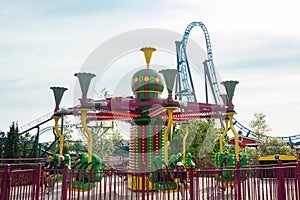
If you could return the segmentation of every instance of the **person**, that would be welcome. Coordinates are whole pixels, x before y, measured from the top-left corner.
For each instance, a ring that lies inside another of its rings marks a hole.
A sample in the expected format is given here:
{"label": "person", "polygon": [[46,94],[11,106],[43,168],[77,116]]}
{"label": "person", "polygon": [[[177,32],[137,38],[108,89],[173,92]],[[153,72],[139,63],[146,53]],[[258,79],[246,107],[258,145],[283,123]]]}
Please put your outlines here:
{"label": "person", "polygon": [[51,155],[47,155],[46,158],[44,165],[43,164],[42,168],[44,171],[44,181],[41,181],[41,187],[44,183],[46,188],[47,187],[47,183],[46,181],[49,176],[51,171],[50,171],[53,167],[53,157]]}
{"label": "person", "polygon": [[53,166],[53,157],[50,155],[48,155],[47,154],[45,163],[43,167],[44,170],[49,169],[51,169]]}
{"label": "person", "polygon": [[187,189],[188,189],[189,185],[187,181],[187,172],[185,168],[184,169],[184,164],[181,162],[177,162],[176,167],[174,171],[172,179],[176,181],[177,178],[178,182],[178,188],[180,191],[183,200],[184,198],[185,200],[185,194],[184,190]]}
{"label": "person", "polygon": [[54,184],[60,174],[62,174],[63,170],[66,165],[64,161],[64,156],[59,156],[58,159],[58,161],[56,165],[51,169],[54,169],[50,171],[50,175],[48,176],[46,180],[48,185],[48,190],[47,194],[48,193],[54,190]]}

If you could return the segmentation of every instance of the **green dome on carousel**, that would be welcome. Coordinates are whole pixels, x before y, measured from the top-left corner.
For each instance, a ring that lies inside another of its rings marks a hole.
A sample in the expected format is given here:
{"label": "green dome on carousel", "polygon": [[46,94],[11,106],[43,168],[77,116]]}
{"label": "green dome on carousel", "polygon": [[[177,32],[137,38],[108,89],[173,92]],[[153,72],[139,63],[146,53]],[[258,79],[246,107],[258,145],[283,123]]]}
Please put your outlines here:
{"label": "green dome on carousel", "polygon": [[158,97],[162,92],[164,88],[163,83],[163,81],[160,74],[155,70],[151,69],[142,69],[138,71],[133,75],[131,82],[132,91],[137,95],[137,98],[144,99],[148,99]]}

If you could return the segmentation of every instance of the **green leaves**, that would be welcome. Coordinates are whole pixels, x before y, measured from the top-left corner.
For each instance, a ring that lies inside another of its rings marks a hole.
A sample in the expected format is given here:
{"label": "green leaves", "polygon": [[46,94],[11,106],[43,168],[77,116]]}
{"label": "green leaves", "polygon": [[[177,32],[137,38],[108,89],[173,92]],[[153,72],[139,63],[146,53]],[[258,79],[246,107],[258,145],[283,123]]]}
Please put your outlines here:
{"label": "green leaves", "polygon": [[8,134],[7,132],[7,137],[5,145],[4,157],[7,158],[18,158],[19,156],[19,141],[18,128],[18,124],[14,122],[13,122],[11,126],[10,127]]}
{"label": "green leaves", "polygon": [[281,155],[293,155],[295,154],[295,150],[288,146],[286,142],[278,138],[266,138],[262,140],[258,146],[258,151],[259,155],[265,156],[278,154]]}
{"label": "green leaves", "polygon": [[251,121],[250,122],[249,126],[251,127],[253,132],[252,135],[254,137],[260,140],[261,139],[265,138],[267,133],[268,133],[272,130],[271,129],[267,123],[266,120],[266,115],[262,113],[254,113],[254,119]]}
{"label": "green leaves", "polygon": [[[219,144],[217,141],[220,135],[220,130],[216,128],[214,120],[207,119],[209,120],[194,120],[190,122],[188,126],[189,132],[188,136],[186,140],[186,152],[190,152],[193,156],[202,155],[211,155],[219,149]],[[182,145],[183,139],[185,132],[185,125],[176,124],[175,128],[173,141],[170,143],[169,150],[169,155],[175,155],[178,153],[182,153],[182,149],[183,149]]]}

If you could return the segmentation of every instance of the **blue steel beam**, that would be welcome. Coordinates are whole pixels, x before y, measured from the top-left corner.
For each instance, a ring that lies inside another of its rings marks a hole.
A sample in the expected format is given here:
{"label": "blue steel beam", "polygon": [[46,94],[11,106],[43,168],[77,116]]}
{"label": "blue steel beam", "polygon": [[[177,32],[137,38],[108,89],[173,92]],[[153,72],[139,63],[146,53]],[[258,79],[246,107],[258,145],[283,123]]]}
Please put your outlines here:
{"label": "blue steel beam", "polygon": [[[189,102],[196,102],[196,97],[193,84],[192,78],[189,72],[190,71],[188,63],[188,60],[186,52],[186,48],[190,32],[195,26],[199,26],[203,30],[205,38],[207,51],[207,60],[203,63],[207,66],[205,66],[208,70],[207,74],[212,91],[215,103],[220,105],[223,104],[222,100],[220,96],[221,94],[219,86],[219,82],[216,75],[216,72],[213,60],[213,54],[212,50],[211,43],[208,31],[204,24],[201,22],[192,22],[186,28],[182,39],[180,48],[176,47],[178,58],[178,66],[180,73],[180,80],[182,84],[181,87],[177,93],[181,93],[181,94],[186,96]],[[234,120],[234,124],[241,130],[246,133],[247,138],[252,132],[251,130],[244,126],[235,119]],[[178,43],[177,41],[176,45],[177,47]]]}

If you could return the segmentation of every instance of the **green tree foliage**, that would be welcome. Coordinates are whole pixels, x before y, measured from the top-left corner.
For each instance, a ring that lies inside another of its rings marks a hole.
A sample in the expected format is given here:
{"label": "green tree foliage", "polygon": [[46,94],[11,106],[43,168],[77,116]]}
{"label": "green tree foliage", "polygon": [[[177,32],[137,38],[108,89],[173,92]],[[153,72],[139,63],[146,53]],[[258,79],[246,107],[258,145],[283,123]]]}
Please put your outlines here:
{"label": "green tree foliage", "polygon": [[260,140],[261,139],[265,138],[267,133],[268,133],[272,130],[271,129],[267,123],[266,120],[266,115],[262,113],[254,113],[254,119],[251,121],[250,122],[249,126],[251,127],[253,132],[252,135],[254,137]]}
{"label": "green tree foliage", "polygon": [[123,145],[123,139],[119,130],[114,128],[113,123],[114,122],[107,122],[103,123],[97,122],[95,126],[91,127],[90,130],[92,131],[93,137],[93,153],[97,154],[99,156],[103,159],[108,159],[108,157],[113,155],[119,147]]}
{"label": "green tree foliage", "polygon": [[40,155],[38,155],[38,151],[37,136],[32,136],[28,133],[22,134],[24,135],[19,136],[19,140],[20,144],[19,145],[20,157],[23,158],[36,158]]}
{"label": "green tree foliage", "polygon": [[[62,134],[64,138],[64,142],[63,149],[64,154],[68,154],[73,153],[71,152],[77,153],[81,152],[85,150],[85,148],[81,140],[79,139],[74,140],[74,135],[73,137],[74,132],[72,128],[68,127],[64,127],[62,131]],[[71,121],[65,115],[64,120],[64,124],[66,125],[71,124]],[[59,143],[58,141],[58,145],[59,147]]]}
{"label": "green tree foliage", "polygon": [[6,139],[5,136],[5,132],[0,131],[0,158],[3,158],[4,156],[5,143]]}
{"label": "green tree foliage", "polygon": [[[216,128],[215,129],[215,124],[214,120],[192,120],[194,121],[190,121],[189,128],[189,132],[188,136],[186,140],[186,152],[190,152],[193,156],[200,155],[213,155],[214,153],[219,147],[215,147],[216,142],[218,139],[220,135],[220,130]],[[176,129],[174,136],[174,140],[170,143],[170,147],[169,154],[172,155],[179,153],[182,153],[182,143],[185,132],[185,125],[177,125]]]}
{"label": "green tree foliage", "polygon": [[[114,127],[114,122],[92,122],[88,124],[93,136],[93,152],[105,160],[106,159],[119,151],[119,147],[123,145],[123,139],[120,132],[117,128]],[[98,99],[104,99],[108,98],[112,96],[107,89],[103,88],[103,89],[97,92]]]}
{"label": "green tree foliage", "polygon": [[258,147],[258,151],[259,155],[265,156],[270,155],[280,154],[281,155],[295,155],[295,150],[290,148],[285,141],[282,140],[278,138],[265,138],[259,143]]}
{"label": "green tree foliage", "polygon": [[112,97],[112,96],[106,88],[101,89],[100,91],[96,91],[97,95],[97,98],[103,100],[101,99],[105,99],[111,97]]}
{"label": "green tree foliage", "polygon": [[245,147],[245,150],[244,150],[247,155],[251,157],[258,157],[258,148],[249,147]]}
{"label": "green tree foliage", "polygon": [[[38,156],[38,149],[37,138],[36,136],[32,136],[28,133],[22,134],[24,135],[19,135],[17,125],[14,125],[14,127],[12,126],[11,125],[10,130],[7,135],[5,146],[5,154],[8,154],[4,157],[8,158],[37,158]],[[14,146],[12,147],[14,148],[9,148],[10,145]],[[10,154],[15,156],[11,157]]]}
{"label": "green tree foliage", "polygon": [[[60,129],[64,139],[63,152],[63,154],[69,154],[74,152],[75,154],[77,153],[86,152],[87,146],[86,144],[83,144],[82,140],[77,138],[75,140],[73,135],[74,133],[73,129],[70,127],[65,127],[61,128],[60,126]],[[51,149],[51,152],[55,153],[59,153],[59,146],[60,144],[59,139]],[[70,124],[72,123],[70,119],[66,116],[63,119],[63,124],[66,125]]]}
{"label": "green tree foliage", "polygon": [[18,127],[17,123],[13,122],[11,126],[9,128],[9,132],[7,132],[7,136],[1,136],[1,140],[0,149],[1,157],[10,158],[34,158],[38,157],[38,146],[36,141],[37,137],[33,136],[32,136],[28,133],[22,134],[24,135],[19,135]]}
{"label": "green tree foliage", "polygon": [[185,125],[183,124],[173,124],[173,130],[172,128],[173,133],[172,134],[172,138],[170,138],[169,151],[169,156],[172,155],[177,155],[178,153],[182,153],[183,149],[182,143],[183,141]]}
{"label": "green tree foliage", "polygon": [[19,156],[19,139],[18,128],[18,124],[14,122],[13,122],[11,126],[9,128],[9,132],[7,134],[7,138],[6,140],[4,157],[7,158],[18,158]]}
{"label": "green tree foliage", "polygon": [[[230,139],[226,134],[223,139],[223,143],[222,141],[223,145],[222,144],[223,149],[222,147],[223,152],[227,153],[231,153],[232,150],[234,153],[234,148],[227,148],[227,145]],[[220,137],[223,132],[223,130],[220,130],[220,134],[217,134],[217,139],[216,139],[213,151],[214,153],[219,152],[220,152]]]}

